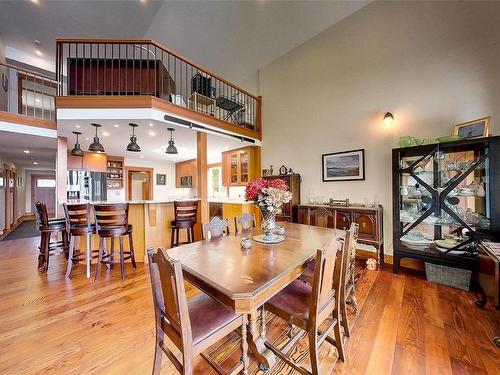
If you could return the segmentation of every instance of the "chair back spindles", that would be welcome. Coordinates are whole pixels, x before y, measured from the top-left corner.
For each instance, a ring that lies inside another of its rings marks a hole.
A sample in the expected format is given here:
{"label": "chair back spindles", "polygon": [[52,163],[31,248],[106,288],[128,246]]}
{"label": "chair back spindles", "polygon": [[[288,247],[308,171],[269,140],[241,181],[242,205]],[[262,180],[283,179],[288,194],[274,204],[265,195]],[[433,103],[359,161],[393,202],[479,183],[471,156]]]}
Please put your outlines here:
{"label": "chair back spindles", "polygon": [[246,231],[256,227],[256,223],[255,214],[249,215],[251,214],[244,212],[241,216],[237,217],[234,218],[235,222],[235,230],[238,231],[238,228],[241,228],[241,231]]}
{"label": "chair back spindles", "polygon": [[129,203],[116,203],[114,204],[102,204],[94,205],[94,211],[95,221],[96,227],[98,232],[104,229],[119,229],[124,228],[126,231],[128,224],[128,219]]}
{"label": "chair back spindles", "polygon": [[203,225],[202,231],[203,235],[203,239],[208,239],[209,234],[211,239],[221,237],[229,234],[229,219],[220,219],[219,217],[215,216],[207,223]]}
{"label": "chair back spindles", "polygon": [[63,204],[64,212],[67,224],[69,231],[73,227],[82,227],[86,226],[90,230],[91,223],[90,214],[91,210],[91,206],[87,203],[83,204],[74,204],[68,205],[65,203]]}
{"label": "chair back spindles", "polygon": [[198,207],[198,200],[194,201],[175,201],[174,203],[175,221],[195,221],[196,219]]}

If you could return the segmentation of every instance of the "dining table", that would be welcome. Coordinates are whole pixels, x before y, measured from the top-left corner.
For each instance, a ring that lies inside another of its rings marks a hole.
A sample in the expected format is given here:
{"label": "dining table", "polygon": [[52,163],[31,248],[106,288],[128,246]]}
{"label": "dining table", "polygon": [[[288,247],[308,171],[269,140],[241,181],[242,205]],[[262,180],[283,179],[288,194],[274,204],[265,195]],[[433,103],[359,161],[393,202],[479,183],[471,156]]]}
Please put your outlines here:
{"label": "dining table", "polygon": [[180,261],[185,279],[199,289],[222,303],[237,313],[248,314],[248,332],[247,339],[250,349],[259,362],[262,369],[271,369],[276,362],[276,356],[265,346],[266,334],[264,304],[302,274],[310,262],[316,255],[317,249],[323,249],[335,238],[339,239],[345,232],[334,229],[285,222],[281,223],[286,232],[284,242],[269,245],[252,240],[250,249],[243,249],[240,244],[243,237],[252,237],[260,233],[260,229],[256,228],[250,231],[187,244],[166,250],[170,257]]}

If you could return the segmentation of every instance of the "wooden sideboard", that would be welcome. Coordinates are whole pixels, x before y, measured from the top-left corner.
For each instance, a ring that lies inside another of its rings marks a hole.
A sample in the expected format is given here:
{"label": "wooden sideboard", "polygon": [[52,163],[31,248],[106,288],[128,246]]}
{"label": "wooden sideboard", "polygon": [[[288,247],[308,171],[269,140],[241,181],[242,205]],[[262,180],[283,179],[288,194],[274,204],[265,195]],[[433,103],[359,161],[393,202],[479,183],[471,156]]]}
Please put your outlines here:
{"label": "wooden sideboard", "polygon": [[353,221],[359,225],[359,235],[358,242],[364,244],[374,246],[377,251],[377,261],[379,265],[384,263],[383,240],[383,206],[373,207],[332,206],[328,205],[298,205],[298,222],[302,224],[306,224],[347,230]]}
{"label": "wooden sideboard", "polygon": [[283,179],[287,184],[292,195],[292,200],[288,203],[284,204],[282,208],[282,212],[276,216],[276,220],[279,221],[291,222],[298,223],[298,205],[300,205],[300,187],[301,179],[300,175],[296,174],[294,175],[288,175],[266,176],[261,178],[266,180],[271,181],[275,179]]}

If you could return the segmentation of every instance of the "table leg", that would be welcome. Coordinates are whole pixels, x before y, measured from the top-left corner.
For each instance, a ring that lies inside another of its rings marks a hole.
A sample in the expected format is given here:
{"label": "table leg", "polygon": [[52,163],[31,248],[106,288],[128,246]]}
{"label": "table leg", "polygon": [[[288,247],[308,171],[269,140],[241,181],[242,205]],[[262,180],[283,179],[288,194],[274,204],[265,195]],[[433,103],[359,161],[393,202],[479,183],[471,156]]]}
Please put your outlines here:
{"label": "table leg", "polygon": [[248,317],[249,323],[249,328],[247,338],[250,350],[251,350],[259,362],[260,364],[264,365],[267,369],[271,369],[276,362],[276,357],[270,350],[265,347],[265,328],[261,327],[260,333],[258,327],[259,314],[258,309],[250,313]]}

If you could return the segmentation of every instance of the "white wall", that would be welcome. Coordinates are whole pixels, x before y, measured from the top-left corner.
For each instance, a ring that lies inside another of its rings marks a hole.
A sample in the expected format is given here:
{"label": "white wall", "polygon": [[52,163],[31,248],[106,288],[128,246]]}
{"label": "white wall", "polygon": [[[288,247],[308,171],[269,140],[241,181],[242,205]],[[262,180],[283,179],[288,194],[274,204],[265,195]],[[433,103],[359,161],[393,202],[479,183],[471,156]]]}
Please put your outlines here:
{"label": "white wall", "polygon": [[[367,200],[378,200],[386,210],[384,222],[386,251],[392,253],[391,186],[391,149],[397,145],[398,137],[405,135],[433,138],[450,134],[454,124],[488,115],[492,116],[494,135],[500,115],[500,2],[408,2],[374,2],[301,46],[261,69],[259,86],[263,101],[263,168],[285,164],[301,174],[303,178],[301,198],[304,203],[310,193],[326,197],[345,198],[362,203]],[[364,148],[366,152],[366,181],[322,183],[321,168],[321,154],[348,150]],[[391,129],[384,128],[382,118],[385,111],[394,112],[395,122]]]}

